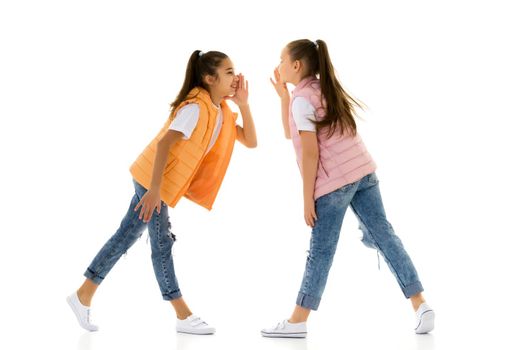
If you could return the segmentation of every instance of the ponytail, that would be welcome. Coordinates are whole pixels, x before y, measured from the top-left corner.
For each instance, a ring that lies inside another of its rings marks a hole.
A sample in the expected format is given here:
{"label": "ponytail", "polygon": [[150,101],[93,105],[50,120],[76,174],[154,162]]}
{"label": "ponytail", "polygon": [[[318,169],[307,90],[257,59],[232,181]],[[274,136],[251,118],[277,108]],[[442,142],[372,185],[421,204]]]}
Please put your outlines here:
{"label": "ponytail", "polygon": [[206,75],[217,76],[217,69],[223,60],[229,56],[219,51],[210,51],[205,53],[199,50],[195,50],[190,57],[187,64],[184,82],[174,102],[171,103],[172,112],[185,100],[195,96],[188,96],[192,89],[196,87],[201,87],[207,90],[209,90],[203,80]]}
{"label": "ponytail", "polygon": [[348,133],[354,137],[357,131],[355,119],[356,115],[355,107],[362,108],[361,104],[348,94],[337,79],[328,51],[326,43],[322,40],[311,41],[306,39],[292,41],[287,45],[292,61],[297,60],[303,60],[307,71],[307,75],[315,76],[319,75],[322,99],[326,113],[324,118],[315,122],[318,130],[328,128],[328,137],[331,137],[336,131],[341,135]]}

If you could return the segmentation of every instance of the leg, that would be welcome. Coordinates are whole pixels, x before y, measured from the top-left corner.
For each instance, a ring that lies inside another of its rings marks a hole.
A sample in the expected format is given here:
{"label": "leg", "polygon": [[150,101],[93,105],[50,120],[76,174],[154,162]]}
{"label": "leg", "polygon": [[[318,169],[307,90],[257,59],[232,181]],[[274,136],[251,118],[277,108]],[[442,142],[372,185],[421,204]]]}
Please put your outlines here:
{"label": "leg", "polygon": [[421,292],[414,295],[410,296],[410,300],[414,311],[417,311],[421,304],[426,303],[426,301],[424,297],[423,296],[422,292]]}
{"label": "leg", "polygon": [[99,285],[95,283],[87,277],[84,282],[81,286],[77,291],[77,294],[79,299],[82,304],[89,307],[91,304],[92,299]]}
{"label": "leg", "polygon": [[135,183],[136,192],[132,199],[127,212],[121,223],[119,228],[116,232],[106,243],[101,249],[91,263],[83,275],[90,281],[85,281],[78,291],[79,299],[82,295],[82,300],[89,304],[98,286],[120,258],[137,240],[145,229],[146,225],[138,217],[138,213],[133,210],[146,190],[139,185]]}
{"label": "leg", "polygon": [[135,183],[135,194],[132,199],[127,213],[116,233],[109,239],[96,256],[84,274],[86,279],[80,288],[75,292],[66,298],[68,303],[75,315],[81,327],[90,331],[95,331],[99,328],[90,321],[90,307],[91,301],[99,285],[115,264],[119,259],[139,237],[145,228],[145,224],[138,219],[138,214],[133,211],[145,191],[141,186]]}
{"label": "leg", "polygon": [[376,248],[383,256],[387,264],[394,275],[406,298],[414,297],[415,303],[419,302],[420,298],[416,296],[424,291],[414,266],[401,241],[395,233],[391,225],[387,220],[383,206],[377,178],[374,173],[367,176],[360,181],[359,186],[350,204],[360,223],[360,227],[363,232],[363,243],[368,246]]}
{"label": "leg", "polygon": [[344,216],[357,187],[357,184],[350,184],[317,199],[315,204],[316,208],[317,220],[313,228],[310,243],[310,250],[307,259],[301,287],[297,297],[296,306],[290,318],[280,322],[275,326],[261,330],[261,334],[266,337],[305,338],[307,333],[306,322],[312,309],[317,310],[323,293],[336,249]]}
{"label": "leg", "polygon": [[298,323],[305,322],[307,321],[311,311],[312,310],[298,305],[296,305],[291,317],[287,320],[291,323]]}
{"label": "leg", "polygon": [[156,278],[164,300],[170,301],[174,307],[178,316],[185,317],[192,313],[181,298],[182,296],[175,273],[172,255],[172,247],[176,237],[170,231],[171,225],[168,214],[168,208],[166,204],[162,202],[160,214],[155,211],[148,225],[148,229],[150,237],[151,249],[151,257]]}
{"label": "leg", "polygon": [[148,225],[148,229],[150,236],[152,254],[151,255],[155,275],[164,300],[169,300],[177,315],[177,324],[176,328],[178,332],[194,334],[214,334],[215,328],[209,325],[199,317],[194,316],[182,297],[182,296],[175,273],[172,254],[172,247],[176,237],[170,231],[171,225],[169,221],[168,208],[166,204],[162,202],[160,213],[154,212],[153,216]]}
{"label": "leg", "polygon": [[301,287],[296,302],[297,306],[291,318],[292,321],[301,322],[305,321],[308,316],[310,310],[317,310],[327,281],[328,275],[336,249],[342,224],[346,210],[355,192],[357,184],[350,184],[319,198],[316,202],[316,211],[318,219],[312,231],[310,243],[310,249],[306,264]]}
{"label": "leg", "polygon": [[435,313],[426,303],[422,293],[423,289],[417,273],[410,258],[405,250],[401,241],[396,235],[391,225],[387,220],[383,206],[376,175],[372,174],[366,177],[361,181],[360,186],[351,203],[352,208],[359,220],[361,228],[363,232],[363,243],[369,247],[376,248],[383,256],[387,264],[394,275],[406,298],[410,298],[413,307],[416,312],[416,326],[414,329],[417,334],[422,334],[430,332],[434,327],[434,323]]}

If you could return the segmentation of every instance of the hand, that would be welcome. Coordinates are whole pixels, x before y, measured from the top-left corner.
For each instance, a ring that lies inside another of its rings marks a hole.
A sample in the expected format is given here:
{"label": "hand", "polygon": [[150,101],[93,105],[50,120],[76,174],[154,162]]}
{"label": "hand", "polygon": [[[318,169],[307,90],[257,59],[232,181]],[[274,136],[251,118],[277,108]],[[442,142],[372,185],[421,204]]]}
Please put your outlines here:
{"label": "hand", "polygon": [[315,210],[315,203],[314,199],[305,199],[304,204],[304,218],[307,225],[313,228],[317,219],[317,216]]}
{"label": "hand", "polygon": [[277,67],[276,69],[275,67],[274,72],[275,82],[271,77],[270,80],[271,82],[274,87],[276,92],[279,96],[280,98],[284,98],[289,97],[289,92],[286,83],[282,81]]}
{"label": "hand", "polygon": [[135,213],[140,207],[141,209],[139,215],[139,219],[144,221],[145,223],[149,222],[152,216],[154,210],[156,209],[160,215],[161,205],[160,191],[156,191],[148,190],[141,199],[137,205],[134,209]]}
{"label": "hand", "polygon": [[236,90],[234,95],[225,98],[231,100],[240,107],[248,104],[248,82],[244,77],[242,73],[241,73],[236,77],[238,77],[238,81]]}

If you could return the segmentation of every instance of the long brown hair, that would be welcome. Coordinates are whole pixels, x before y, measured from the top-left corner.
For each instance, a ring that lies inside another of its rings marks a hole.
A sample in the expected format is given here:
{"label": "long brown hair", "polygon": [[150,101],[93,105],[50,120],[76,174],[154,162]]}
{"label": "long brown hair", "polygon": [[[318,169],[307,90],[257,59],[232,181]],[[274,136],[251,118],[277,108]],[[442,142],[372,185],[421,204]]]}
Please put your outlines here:
{"label": "long brown hair", "polygon": [[286,46],[290,55],[291,61],[300,60],[304,63],[307,72],[307,76],[319,76],[322,96],[326,102],[324,106],[326,114],[322,120],[314,121],[318,130],[328,127],[328,136],[330,137],[337,131],[342,135],[347,131],[354,137],[357,131],[355,119],[357,115],[355,111],[356,107],[363,108],[361,104],[344,90],[337,78],[329,55],[326,43],[322,40],[311,41],[306,39],[292,41]]}
{"label": "long brown hair", "polygon": [[204,78],[206,75],[217,76],[217,69],[225,58],[229,57],[225,54],[218,51],[209,51],[205,53],[199,50],[195,50],[189,58],[186,70],[185,77],[182,87],[175,100],[171,105],[172,111],[178,107],[188,96],[189,92],[195,87],[201,87],[207,90],[209,89],[204,82]]}

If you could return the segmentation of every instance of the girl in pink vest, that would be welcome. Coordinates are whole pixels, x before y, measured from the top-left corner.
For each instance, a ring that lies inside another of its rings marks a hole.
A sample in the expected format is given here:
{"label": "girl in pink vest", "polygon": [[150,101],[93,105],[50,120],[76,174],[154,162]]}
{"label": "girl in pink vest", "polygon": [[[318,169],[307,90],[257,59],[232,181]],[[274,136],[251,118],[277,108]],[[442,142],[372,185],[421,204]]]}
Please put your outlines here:
{"label": "girl in pink vest", "polygon": [[[335,75],[325,42],[321,40],[312,41],[304,39],[291,42],[282,50],[280,65],[274,70],[275,81],[271,80],[277,93],[281,99],[282,120],[286,138],[292,139],[303,181],[304,220],[312,229],[309,252],[301,286],[292,315],[275,326],[262,330],[262,335],[269,337],[292,337],[303,338],[307,335],[306,322],[311,310],[317,310],[323,293],[336,248],[344,216],[349,206],[358,219],[363,235],[362,242],[368,247],[376,249],[383,257],[396,279],[405,297],[410,299],[416,314],[415,332],[419,334],[431,331],[434,326],[434,312],[427,304],[422,294],[423,288],[413,263],[386,217],[381,198],[375,164],[356,130],[355,109],[360,104],[345,92]],[[294,84],[295,88],[290,96],[286,83]]]}

